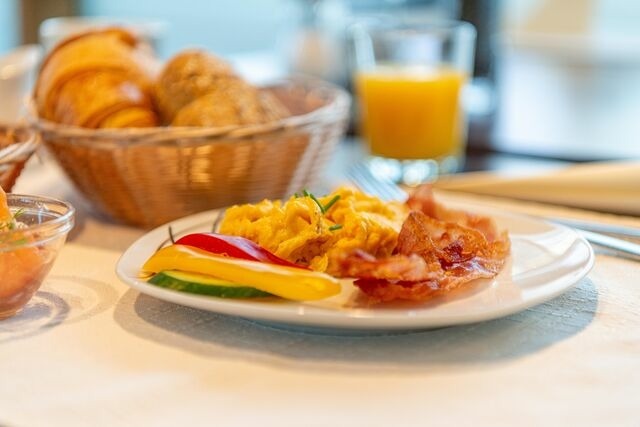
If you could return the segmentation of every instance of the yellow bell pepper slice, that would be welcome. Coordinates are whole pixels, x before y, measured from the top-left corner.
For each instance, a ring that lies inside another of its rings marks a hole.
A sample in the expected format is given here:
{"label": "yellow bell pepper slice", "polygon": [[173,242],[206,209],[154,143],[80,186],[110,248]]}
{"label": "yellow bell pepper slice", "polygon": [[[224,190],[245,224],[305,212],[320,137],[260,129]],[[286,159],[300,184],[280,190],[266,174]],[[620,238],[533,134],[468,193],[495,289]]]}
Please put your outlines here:
{"label": "yellow bell pepper slice", "polygon": [[282,266],[272,264],[220,256],[190,246],[174,244],[160,250],[150,257],[141,269],[146,273],[156,273],[166,270],[179,270],[187,272],[204,274],[232,282],[240,282],[266,292],[291,300],[320,300],[338,294],[341,289],[339,281],[331,276],[325,274],[302,269]]}

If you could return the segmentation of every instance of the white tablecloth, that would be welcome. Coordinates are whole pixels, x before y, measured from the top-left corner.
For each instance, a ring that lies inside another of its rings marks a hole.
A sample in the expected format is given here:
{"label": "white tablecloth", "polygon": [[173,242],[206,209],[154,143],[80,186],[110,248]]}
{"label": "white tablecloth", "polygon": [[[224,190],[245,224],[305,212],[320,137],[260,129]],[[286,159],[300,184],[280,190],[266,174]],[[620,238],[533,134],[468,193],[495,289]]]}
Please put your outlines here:
{"label": "white tablecloth", "polygon": [[[295,426],[488,425],[618,425],[639,426],[640,411],[640,263],[599,254],[594,269],[579,285],[559,298],[507,318],[473,325],[420,332],[370,336],[331,336],[300,333],[165,303],[131,290],[117,279],[113,269],[120,253],[144,231],[110,224],[89,214],[59,171],[48,162],[44,165],[33,163],[15,190],[70,198],[79,208],[79,224],[40,291],[20,315],[0,323],[0,426],[63,426],[218,425]],[[639,220],[516,202],[491,200],[511,210],[578,217],[638,226]]]}

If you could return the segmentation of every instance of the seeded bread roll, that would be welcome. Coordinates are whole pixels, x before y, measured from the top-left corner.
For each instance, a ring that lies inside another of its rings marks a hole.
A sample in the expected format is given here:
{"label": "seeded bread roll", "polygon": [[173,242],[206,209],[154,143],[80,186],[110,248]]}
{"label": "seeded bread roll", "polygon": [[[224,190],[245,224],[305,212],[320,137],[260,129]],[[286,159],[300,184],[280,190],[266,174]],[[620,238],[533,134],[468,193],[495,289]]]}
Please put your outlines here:
{"label": "seeded bread roll", "polygon": [[288,111],[275,97],[251,85],[235,74],[229,64],[215,56],[199,50],[190,50],[181,53],[168,61],[160,75],[156,89],[156,97],[164,122],[176,126],[206,126],[210,127],[234,125],[256,124],[278,119],[288,115]]}
{"label": "seeded bread roll", "polygon": [[230,65],[222,60],[203,51],[195,50],[186,50],[171,58],[165,65],[159,77],[156,87],[156,97],[158,106],[165,123],[172,123],[178,112],[183,108],[198,98],[210,92],[218,85],[220,80],[231,79],[237,79]]}
{"label": "seeded bread roll", "polygon": [[221,79],[209,92],[195,99],[180,110],[172,121],[172,125],[179,126],[216,126],[235,125],[259,123],[264,121],[264,113],[261,106],[258,90],[237,78]]}

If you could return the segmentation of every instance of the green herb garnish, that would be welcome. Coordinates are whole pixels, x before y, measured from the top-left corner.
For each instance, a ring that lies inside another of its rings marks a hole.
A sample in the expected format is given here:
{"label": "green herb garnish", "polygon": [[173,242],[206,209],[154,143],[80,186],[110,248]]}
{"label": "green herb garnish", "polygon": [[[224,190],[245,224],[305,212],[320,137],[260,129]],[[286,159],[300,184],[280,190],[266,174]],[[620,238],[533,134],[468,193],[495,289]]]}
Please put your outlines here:
{"label": "green herb garnish", "polygon": [[324,207],[321,203],[316,197],[316,196],[309,192],[305,189],[303,189],[303,195],[312,199],[318,206],[323,214],[325,213]]}
{"label": "green herb garnish", "polygon": [[24,214],[25,210],[24,208],[20,208],[13,214],[9,220],[2,222],[0,222],[0,231],[7,231],[14,230],[17,226],[17,222],[18,218]]}
{"label": "green herb garnish", "polygon": [[[322,204],[316,196],[305,189],[302,190],[302,195],[309,198],[313,200],[320,210],[322,214],[326,214],[335,203],[340,199],[341,195],[336,195],[325,205]],[[335,231],[339,230],[343,228],[343,224],[335,224],[327,229],[330,231]],[[296,198],[298,197],[298,193],[293,193]],[[318,232],[321,230],[319,228]],[[317,225],[320,226],[320,224]]]}
{"label": "green herb garnish", "polygon": [[168,227],[168,232],[170,240],[172,244],[175,244],[176,240],[174,235],[173,230],[171,226]]}
{"label": "green herb garnish", "polygon": [[25,208],[20,208],[13,214],[13,218],[14,222],[16,220],[25,213]]}
{"label": "green herb garnish", "polygon": [[314,194],[309,192],[305,189],[303,191],[303,195],[310,198],[316,203],[323,214],[327,213],[330,208],[340,199],[340,195],[337,195],[332,198],[326,205],[323,205]]}
{"label": "green herb garnish", "polygon": [[324,211],[326,212],[340,199],[340,195],[335,195],[324,207]]}

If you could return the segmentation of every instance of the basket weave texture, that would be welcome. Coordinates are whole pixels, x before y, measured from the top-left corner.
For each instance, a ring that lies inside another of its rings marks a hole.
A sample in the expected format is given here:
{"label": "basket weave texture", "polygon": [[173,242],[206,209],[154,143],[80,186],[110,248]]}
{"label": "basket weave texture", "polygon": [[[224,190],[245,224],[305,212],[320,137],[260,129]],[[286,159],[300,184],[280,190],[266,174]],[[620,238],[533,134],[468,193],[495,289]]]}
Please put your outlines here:
{"label": "basket weave texture", "polygon": [[23,126],[4,125],[0,125],[0,187],[7,192],[10,192],[28,160],[37,148],[39,141],[39,137],[37,133]]}
{"label": "basket weave texture", "polygon": [[97,210],[118,221],[137,226],[149,228],[189,214],[239,203],[253,202],[266,198],[283,198],[303,188],[312,186],[345,130],[349,113],[350,97],[345,91],[329,84],[312,79],[291,79],[269,88],[289,109],[294,115],[276,122],[258,125],[217,128],[180,128],[176,127],[92,130],[61,125],[41,120],[35,122],[43,140],[76,186]]}

